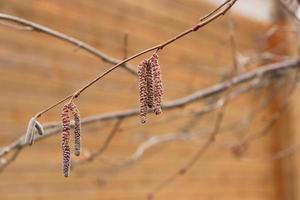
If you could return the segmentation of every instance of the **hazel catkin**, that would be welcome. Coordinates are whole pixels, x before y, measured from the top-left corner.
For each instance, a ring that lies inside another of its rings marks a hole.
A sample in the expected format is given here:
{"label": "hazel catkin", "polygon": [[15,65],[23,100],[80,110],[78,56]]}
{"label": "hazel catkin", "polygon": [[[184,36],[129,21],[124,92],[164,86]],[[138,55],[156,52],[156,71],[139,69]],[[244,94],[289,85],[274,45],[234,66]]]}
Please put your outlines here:
{"label": "hazel catkin", "polygon": [[42,125],[42,124],[37,121],[36,120],[35,127],[36,129],[38,134],[41,136],[44,134],[44,129]]}
{"label": "hazel catkin", "polygon": [[66,177],[68,177],[70,172],[70,163],[71,159],[69,142],[70,140],[70,118],[69,114],[70,110],[69,104],[65,104],[63,107],[62,114],[61,113],[62,120],[63,130],[62,128],[61,141],[63,157],[63,175]]}
{"label": "hazel catkin", "polygon": [[147,81],[147,60],[143,60],[138,66],[138,73],[139,89],[140,107],[140,117],[141,123],[146,123],[146,118],[148,110],[147,107],[148,94]]}
{"label": "hazel catkin", "polygon": [[153,109],[154,113],[157,115],[161,113],[162,112],[161,105],[162,104],[163,88],[161,75],[161,71],[159,63],[159,57],[156,51],[148,60],[143,60],[138,66],[139,93],[140,103],[140,115],[141,123],[145,123],[148,111],[148,108]]}
{"label": "hazel catkin", "polygon": [[152,67],[150,62],[148,61],[146,65],[147,74],[146,78],[147,76],[147,104],[148,108],[153,108],[154,92],[153,75],[153,67]]}
{"label": "hazel catkin", "polygon": [[149,62],[152,68],[153,72],[153,85],[154,89],[153,94],[153,109],[155,114],[157,115],[161,113],[162,112],[161,107],[163,92],[163,87],[162,82],[161,71],[159,63],[159,57],[157,53],[155,52],[149,60]]}
{"label": "hazel catkin", "polygon": [[25,143],[31,145],[33,144],[34,140],[34,133],[36,122],[36,118],[31,118],[28,124],[25,138]]}
{"label": "hazel catkin", "polygon": [[74,149],[75,155],[78,156],[80,155],[81,147],[81,123],[79,111],[77,107],[74,103],[70,103],[70,109],[72,113],[74,120],[74,144],[75,142]]}

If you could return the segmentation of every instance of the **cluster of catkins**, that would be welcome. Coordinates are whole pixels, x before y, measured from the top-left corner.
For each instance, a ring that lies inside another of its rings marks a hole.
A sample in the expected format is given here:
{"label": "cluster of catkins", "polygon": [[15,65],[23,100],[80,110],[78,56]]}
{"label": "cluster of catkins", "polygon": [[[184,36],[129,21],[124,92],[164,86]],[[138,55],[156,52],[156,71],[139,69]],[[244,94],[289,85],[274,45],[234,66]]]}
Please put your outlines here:
{"label": "cluster of catkins", "polygon": [[61,142],[63,154],[63,176],[68,177],[70,172],[71,162],[71,156],[69,143],[70,141],[70,132],[71,128],[70,117],[71,113],[74,119],[74,143],[75,141],[74,154],[77,156],[81,155],[80,154],[80,148],[81,144],[80,143],[81,137],[80,132],[81,134],[81,125],[79,111],[76,105],[72,102],[68,103],[63,106],[62,115],[61,113],[63,127],[61,137]]}
{"label": "cluster of catkins", "polygon": [[148,109],[153,109],[154,113],[158,115],[162,112],[161,107],[163,92],[161,73],[159,62],[159,57],[156,51],[150,58],[146,60],[146,59],[141,62],[138,67],[139,90],[140,102],[140,115],[141,123],[146,123],[146,118],[148,111]]}
{"label": "cluster of catkins", "polygon": [[[157,116],[162,112],[161,107],[163,93],[163,89],[161,76],[161,72],[159,62],[159,57],[156,51],[150,58],[141,62],[138,67],[139,90],[140,102],[140,114],[141,122],[145,124],[148,109],[152,109]],[[61,142],[63,154],[63,176],[68,177],[70,173],[71,163],[71,151],[70,147],[71,123],[70,114],[74,120],[74,140],[75,144],[74,149],[74,153],[76,156],[80,156],[81,136],[81,123],[79,111],[77,107],[73,102],[69,102],[63,106],[61,117],[63,128],[62,126]],[[42,135],[44,134],[44,130],[42,126],[36,119],[34,116],[29,122],[25,139],[25,143],[32,145],[34,141],[34,137],[35,133]]]}

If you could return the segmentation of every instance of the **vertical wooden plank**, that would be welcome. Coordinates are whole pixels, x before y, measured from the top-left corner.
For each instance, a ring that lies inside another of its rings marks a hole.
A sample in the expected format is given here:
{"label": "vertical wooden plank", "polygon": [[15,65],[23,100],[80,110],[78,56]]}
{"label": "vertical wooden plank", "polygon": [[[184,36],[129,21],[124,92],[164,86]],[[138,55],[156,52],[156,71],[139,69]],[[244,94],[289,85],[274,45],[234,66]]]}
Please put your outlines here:
{"label": "vertical wooden plank", "polygon": [[[291,25],[287,17],[283,11],[282,7],[278,1],[274,1],[273,12],[273,21],[272,26],[277,28],[278,32],[277,30],[268,40],[267,46],[266,50],[277,55],[290,55],[292,52],[290,43],[286,42],[288,37],[289,32],[282,31]],[[296,193],[297,189],[295,187],[295,178],[293,174],[296,169],[294,168],[292,159],[289,157],[285,157],[287,158],[279,159],[274,161],[274,176],[276,177],[278,190],[278,200],[284,199],[285,200],[296,200]],[[274,154],[290,146],[292,142],[294,133],[291,128],[292,122],[290,107],[286,109],[279,113],[281,116],[272,129],[272,134],[273,140],[271,152]],[[276,98],[274,98],[269,108],[269,115],[272,116],[282,109],[283,105],[288,98],[287,94],[291,87],[293,76],[291,75],[284,80],[289,84],[280,89],[274,85],[281,78],[279,74],[278,77],[273,77],[273,83],[270,87],[266,95],[271,95],[276,93]]]}

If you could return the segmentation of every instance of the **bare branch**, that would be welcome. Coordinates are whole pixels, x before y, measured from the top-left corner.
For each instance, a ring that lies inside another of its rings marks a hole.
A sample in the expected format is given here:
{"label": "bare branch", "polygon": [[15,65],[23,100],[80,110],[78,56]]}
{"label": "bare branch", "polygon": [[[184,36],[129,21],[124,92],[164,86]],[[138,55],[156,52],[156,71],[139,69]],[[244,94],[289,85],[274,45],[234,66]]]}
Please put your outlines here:
{"label": "bare branch", "polygon": [[[237,86],[243,83],[259,78],[260,81],[262,81],[264,76],[299,67],[300,61],[296,60],[289,60],[281,62],[272,64],[261,67],[253,71],[249,72],[243,73],[232,78],[231,80],[220,83],[206,89],[200,90],[192,94],[185,97],[168,102],[163,105],[163,108],[165,111],[184,107],[194,102],[202,100],[206,98],[221,94],[229,89],[231,81],[232,86]],[[82,127],[96,122],[127,118],[139,115],[139,108],[134,109],[126,110],[124,111],[107,113],[93,116],[82,119]],[[28,146],[24,139],[25,137],[24,135],[9,145],[5,146],[0,149],[0,158],[2,158],[9,153],[19,148],[22,149]],[[44,125],[45,132],[43,136],[35,135],[35,141],[39,141],[47,138],[60,132],[61,130],[61,123],[49,123],[48,125]],[[202,115],[210,112],[215,110],[224,104],[224,100],[220,99],[214,104],[209,105],[205,107],[198,111],[191,113],[197,115]],[[233,97],[249,91],[254,86],[250,86],[245,88],[240,88],[235,91],[229,95],[229,100]]]}
{"label": "bare branch", "polygon": [[[112,64],[117,64],[122,61],[115,58],[111,57],[92,46],[82,41],[75,38],[62,33],[47,27],[43,25],[38,24],[31,21],[27,20],[14,16],[8,15],[9,14],[0,13],[0,20],[3,20],[16,23],[19,24],[23,26],[22,30],[37,31],[61,40],[74,45],[79,48],[84,50],[89,53],[99,58],[103,61]],[[123,64],[124,68],[130,72],[131,74],[136,75],[136,71],[130,66],[126,64]],[[16,26],[12,24],[2,23],[1,24],[8,26],[12,28],[21,29],[22,27]]]}
{"label": "bare branch", "polygon": [[73,169],[75,166],[85,164],[85,163],[93,161],[95,158],[101,156],[109,146],[112,140],[120,128],[121,125],[123,121],[123,119],[118,119],[114,126],[113,127],[111,131],[104,142],[100,147],[98,150],[91,154],[90,154],[83,159],[77,162],[74,162],[72,166]]}

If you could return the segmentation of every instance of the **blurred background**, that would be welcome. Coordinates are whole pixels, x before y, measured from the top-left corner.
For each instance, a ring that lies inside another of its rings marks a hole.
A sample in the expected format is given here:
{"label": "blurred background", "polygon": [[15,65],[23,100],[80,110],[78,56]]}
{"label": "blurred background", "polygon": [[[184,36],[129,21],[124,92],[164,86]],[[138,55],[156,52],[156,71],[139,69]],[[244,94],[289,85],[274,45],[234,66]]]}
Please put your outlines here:
{"label": "blurred background", "polygon": [[[146,199],[146,195],[188,162],[208,137],[218,114],[217,110],[198,116],[188,114],[215,102],[222,95],[216,95],[182,107],[166,111],[161,116],[149,115],[147,124],[141,126],[138,116],[128,118],[99,121],[83,126],[82,136],[83,154],[78,158],[74,158],[74,163],[78,163],[99,150],[118,123],[116,134],[104,153],[81,164],[75,164],[69,178],[63,178],[61,170],[61,146],[59,133],[23,149],[13,162],[0,171],[0,200],[88,199],[123,200]],[[290,101],[288,109],[278,114],[278,109],[287,97],[287,89],[295,72],[291,70],[282,74],[276,74],[258,87],[235,98],[228,103],[221,128],[216,140],[186,174],[179,176],[166,187],[155,194],[155,199],[191,200],[196,199],[213,200],[217,199],[272,200],[300,200],[300,160],[297,151],[300,138],[298,133],[300,112],[299,95],[296,91]],[[262,65],[296,57],[298,38],[296,33],[298,23],[277,1],[239,0],[231,12],[200,30],[170,45],[159,53],[165,92],[164,102],[175,100],[205,89],[230,78],[235,59],[240,73],[258,69]],[[192,26],[203,16],[220,4],[223,0],[87,0],[50,0],[0,0],[0,12],[33,21],[86,42],[109,56],[122,60],[127,54],[131,55],[164,41]],[[24,135],[28,121],[33,115],[79,88],[112,66],[80,48],[36,31],[29,31],[17,24],[9,25],[4,19],[0,24],[0,146],[5,147]],[[120,67],[88,90],[76,101],[82,118],[137,108],[139,103],[137,78]],[[158,138],[175,134],[179,136],[148,148],[136,161],[124,164],[143,144]],[[57,107],[41,118],[40,123],[47,124],[60,121],[61,107]],[[151,56],[147,54],[128,63],[135,68],[142,59]],[[13,156],[10,152],[1,159],[2,165]],[[231,38],[233,37],[236,50],[233,56]],[[284,155],[277,153],[291,147]],[[249,135],[255,135],[245,142]],[[180,137],[182,132],[188,136]],[[127,45],[123,45],[126,37]]]}

